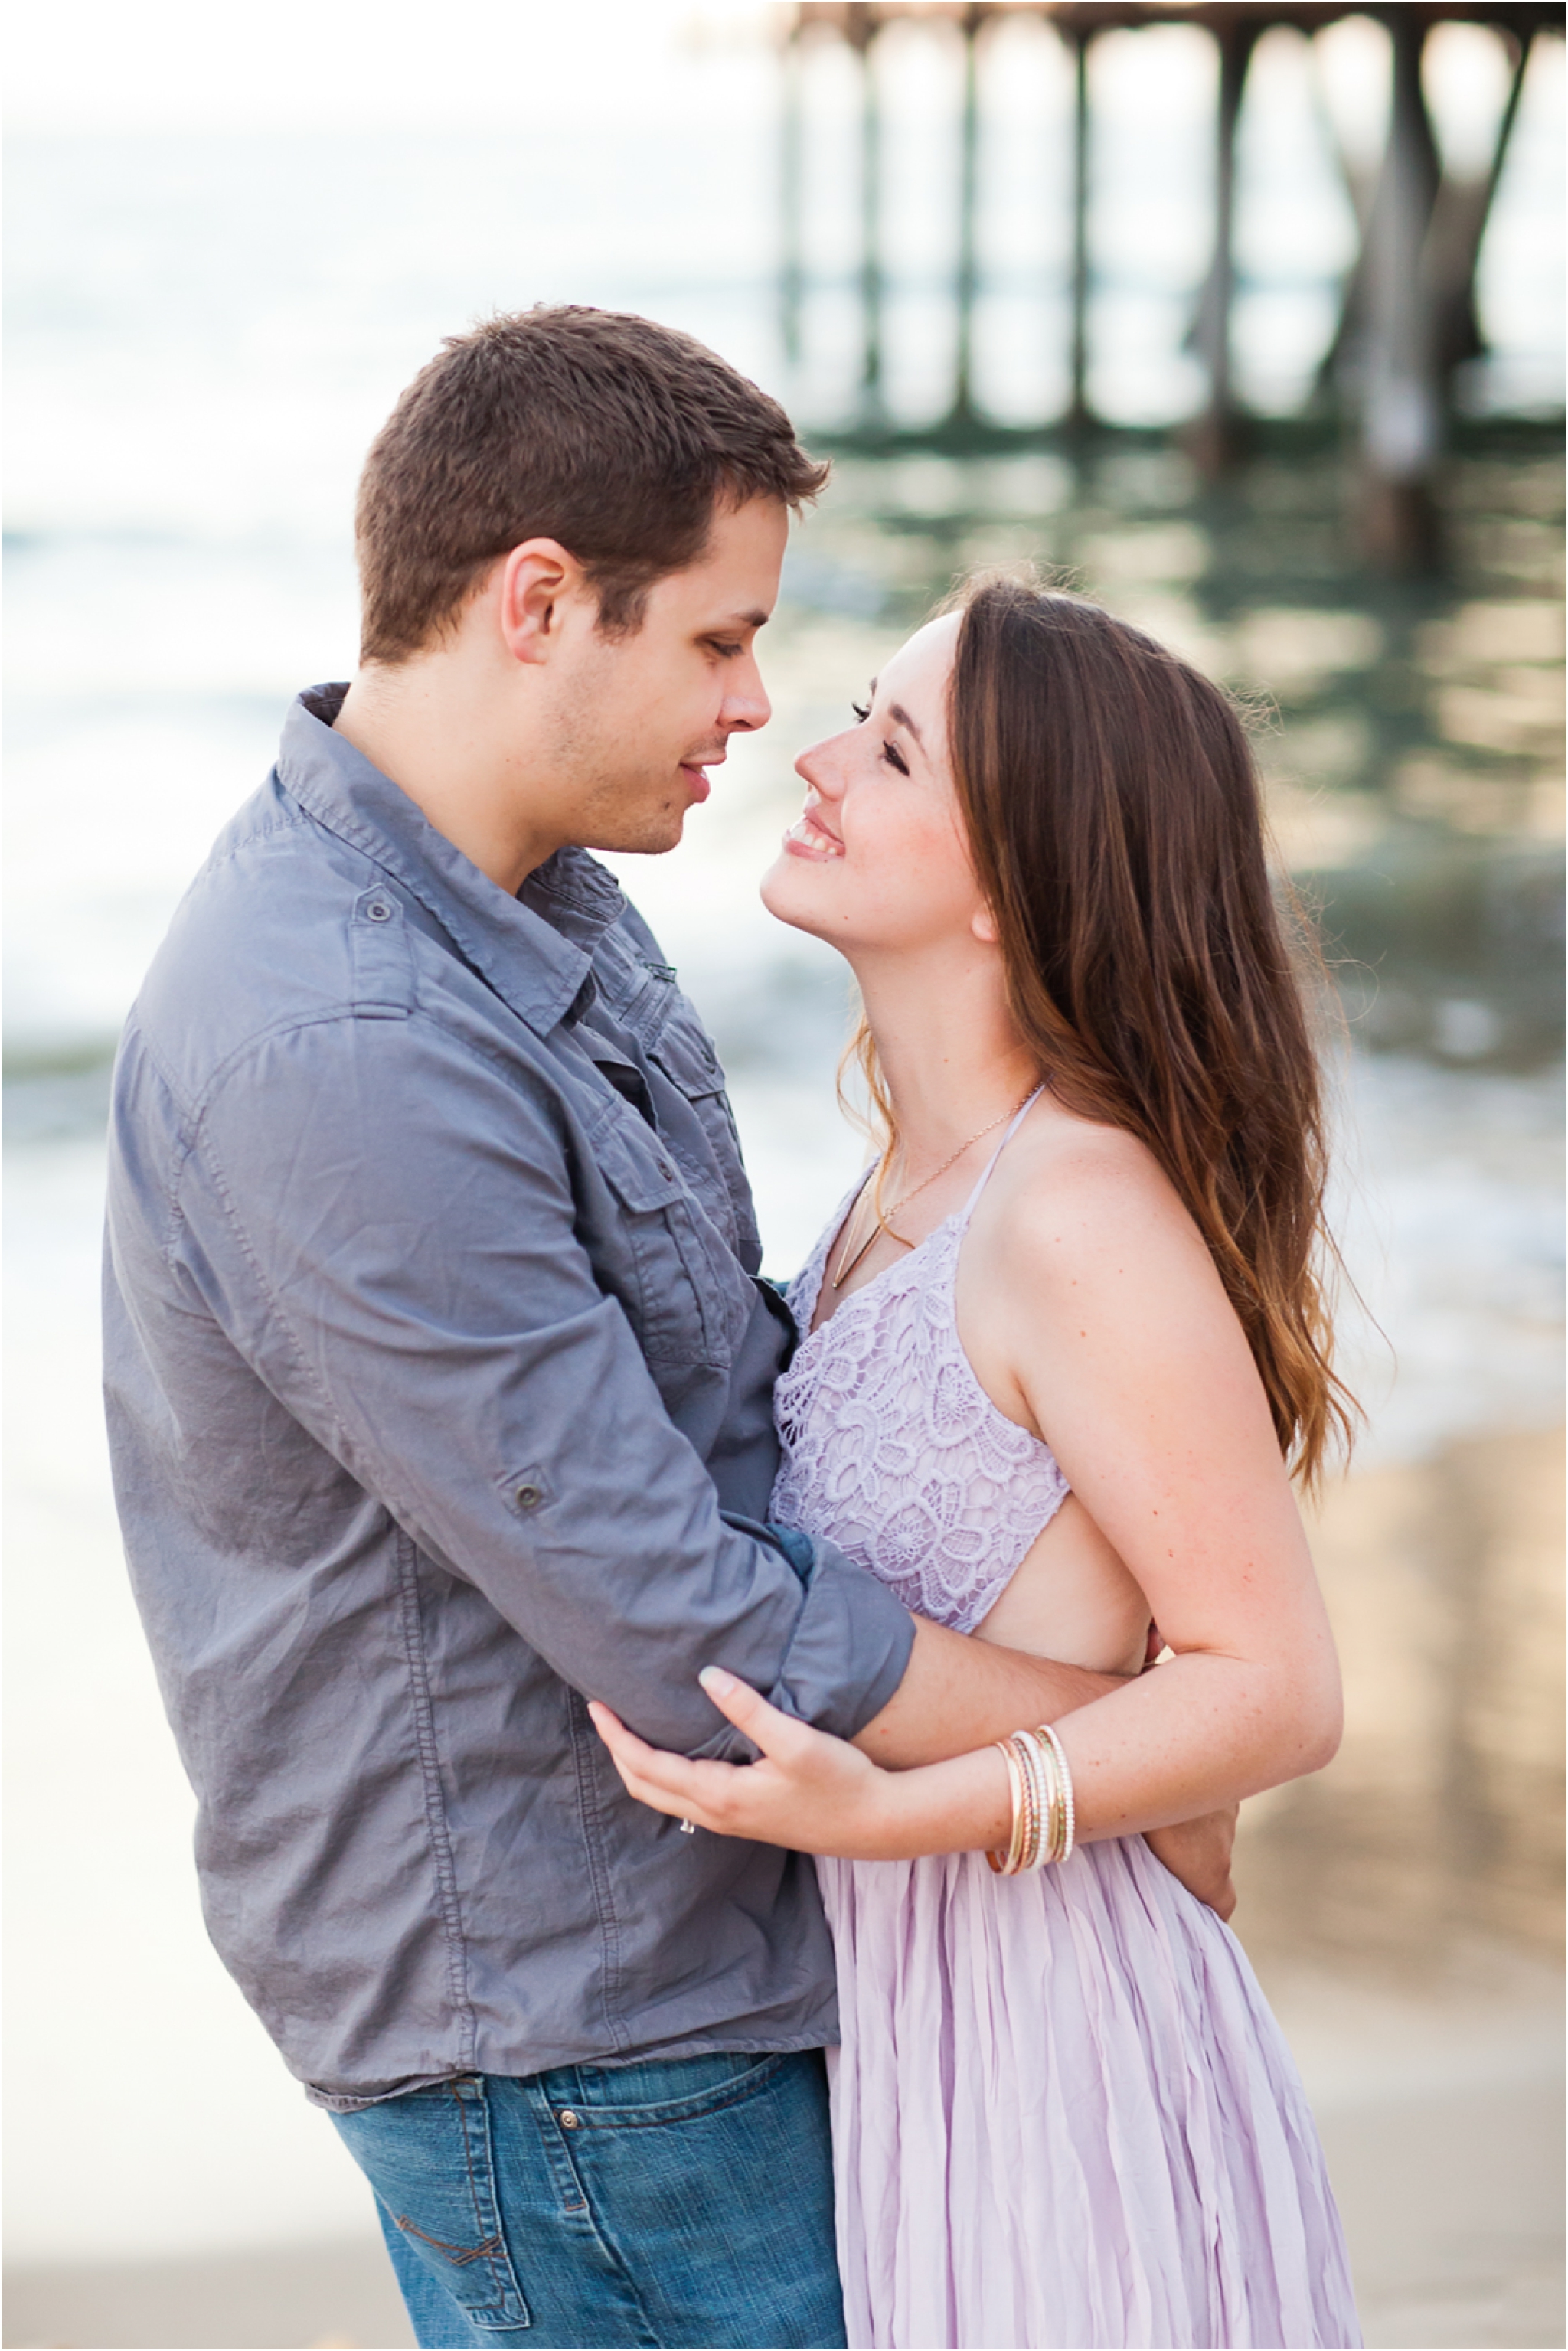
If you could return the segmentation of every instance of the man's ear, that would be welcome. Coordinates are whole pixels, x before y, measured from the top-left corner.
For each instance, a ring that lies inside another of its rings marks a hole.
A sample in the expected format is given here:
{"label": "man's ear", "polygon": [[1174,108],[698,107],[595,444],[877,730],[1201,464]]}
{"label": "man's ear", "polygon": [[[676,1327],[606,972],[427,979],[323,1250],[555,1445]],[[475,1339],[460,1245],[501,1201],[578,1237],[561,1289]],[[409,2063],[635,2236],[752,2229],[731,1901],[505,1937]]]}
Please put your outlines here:
{"label": "man's ear", "polygon": [[547,662],[559,641],[564,604],[586,586],[580,563],[555,539],[535,538],[517,545],[504,559],[501,567],[499,619],[503,639],[515,660],[532,664]]}

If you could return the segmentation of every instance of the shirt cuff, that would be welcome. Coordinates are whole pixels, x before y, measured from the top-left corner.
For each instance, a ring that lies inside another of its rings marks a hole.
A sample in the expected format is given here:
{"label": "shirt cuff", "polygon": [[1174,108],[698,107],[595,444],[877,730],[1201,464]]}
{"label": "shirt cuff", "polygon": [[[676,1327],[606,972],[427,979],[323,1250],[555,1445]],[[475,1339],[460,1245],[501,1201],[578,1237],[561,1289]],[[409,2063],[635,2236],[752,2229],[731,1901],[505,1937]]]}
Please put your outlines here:
{"label": "shirt cuff", "polygon": [[904,1678],[915,1638],[915,1621],[908,1611],[882,1583],[826,1541],[814,1541],[798,1531],[769,1527],[766,1531],[791,1563],[804,1586],[804,1604],[774,1687],[766,1694],[779,1709],[842,1739],[851,1740],[882,1709]]}

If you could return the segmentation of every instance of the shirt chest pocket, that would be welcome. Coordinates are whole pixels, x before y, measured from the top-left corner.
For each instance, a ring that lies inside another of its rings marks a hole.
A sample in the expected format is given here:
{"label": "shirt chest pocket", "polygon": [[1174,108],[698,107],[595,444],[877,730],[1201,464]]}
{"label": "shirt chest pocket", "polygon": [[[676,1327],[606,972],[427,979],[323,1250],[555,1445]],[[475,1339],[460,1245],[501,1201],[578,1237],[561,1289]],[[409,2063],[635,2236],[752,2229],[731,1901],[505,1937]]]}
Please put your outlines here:
{"label": "shirt chest pocket", "polygon": [[706,1364],[727,1370],[749,1315],[751,1285],[689,1193],[677,1166],[643,1120],[628,1108],[608,1119],[594,1140],[595,1157],[616,1202],[634,1301],[633,1318],[643,1353],[651,1364]]}
{"label": "shirt chest pocket", "polygon": [[733,1222],[733,1241],[737,1253],[750,1264],[760,1262],[760,1246],[736,1124],[727,1094],[723,1072],[709,1040],[684,1000],[677,998],[655,1040],[647,1049],[653,1061],[685,1099],[703,1133],[709,1152],[723,1179]]}

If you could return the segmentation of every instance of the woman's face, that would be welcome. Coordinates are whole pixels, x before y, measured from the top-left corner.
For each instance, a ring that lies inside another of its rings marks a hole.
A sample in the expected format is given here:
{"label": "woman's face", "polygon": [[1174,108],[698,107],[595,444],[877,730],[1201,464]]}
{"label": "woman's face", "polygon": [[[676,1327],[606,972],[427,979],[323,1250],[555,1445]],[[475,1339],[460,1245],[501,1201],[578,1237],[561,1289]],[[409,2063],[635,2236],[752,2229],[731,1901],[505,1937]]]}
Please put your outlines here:
{"label": "woman's face", "polygon": [[949,614],[924,626],[885,665],[856,725],[803,752],[795,766],[808,786],[804,814],[785,835],[782,854],[763,879],[762,900],[777,917],[849,953],[917,949],[948,940],[991,936],[963,833],[950,765],[947,735],[947,698],[959,622]]}

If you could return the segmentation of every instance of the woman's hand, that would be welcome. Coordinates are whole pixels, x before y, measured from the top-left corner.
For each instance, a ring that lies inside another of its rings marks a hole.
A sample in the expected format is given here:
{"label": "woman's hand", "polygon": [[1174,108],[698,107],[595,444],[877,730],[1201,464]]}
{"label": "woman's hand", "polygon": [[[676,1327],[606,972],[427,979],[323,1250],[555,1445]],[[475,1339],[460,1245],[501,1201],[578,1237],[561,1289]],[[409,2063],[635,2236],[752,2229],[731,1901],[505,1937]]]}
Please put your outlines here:
{"label": "woman's hand", "polygon": [[630,1793],[651,1808],[721,1834],[821,1854],[863,1856],[877,1847],[877,1831],[888,1827],[883,1794],[894,1779],[847,1743],[788,1716],[724,1668],[709,1667],[698,1677],[708,1698],[761,1750],[760,1761],[749,1765],[690,1759],[648,1747],[600,1702],[591,1702],[590,1713]]}
{"label": "woman's hand", "polygon": [[698,1677],[708,1698],[760,1750],[760,1760],[747,1766],[690,1759],[648,1747],[600,1702],[591,1702],[590,1713],[630,1793],[651,1808],[717,1834],[820,1855],[859,1859],[894,1858],[1004,1842],[1010,1809],[1005,1766],[994,1751],[900,1773],[883,1770],[852,1746],[780,1712],[743,1681],[715,1666]]}

